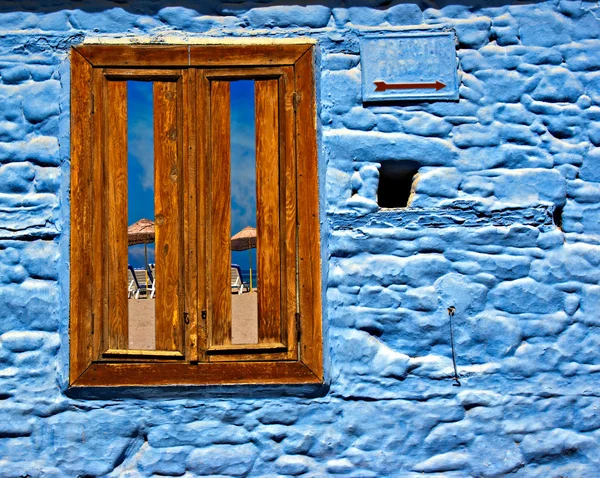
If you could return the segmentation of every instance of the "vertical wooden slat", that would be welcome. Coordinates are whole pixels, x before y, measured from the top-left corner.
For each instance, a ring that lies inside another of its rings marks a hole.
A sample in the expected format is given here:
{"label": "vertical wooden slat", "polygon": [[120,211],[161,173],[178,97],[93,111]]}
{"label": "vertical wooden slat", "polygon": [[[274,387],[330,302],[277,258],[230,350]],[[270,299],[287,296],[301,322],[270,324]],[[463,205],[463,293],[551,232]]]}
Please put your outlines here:
{"label": "vertical wooden slat", "polygon": [[107,246],[105,184],[105,163],[104,159],[106,142],[106,81],[102,69],[94,69],[92,90],[93,98],[93,123],[92,154],[92,173],[93,181],[90,187],[92,191],[92,223],[91,240],[88,244],[88,254],[93,255],[91,273],[92,285],[92,304],[93,326],[94,332],[92,336],[93,358],[98,359],[103,351],[109,348],[108,302],[107,298],[108,282],[106,251]]}
{"label": "vertical wooden slat", "polygon": [[74,382],[85,370],[92,360],[92,343],[90,339],[92,331],[92,283],[89,279],[89,272],[92,268],[92,255],[88,253],[91,240],[92,222],[92,158],[90,146],[92,142],[92,67],[79,52],[72,48],[71,53],[71,213],[70,284],[70,339],[71,343],[70,356],[70,383]]}
{"label": "vertical wooden slat", "polygon": [[106,177],[106,205],[107,231],[108,237],[106,242],[108,273],[108,305],[109,349],[128,349],[128,301],[126,288],[127,280],[127,162],[127,83],[123,81],[108,81],[106,85],[107,101],[107,106],[105,118],[107,134],[106,141],[105,169],[108,173]]}
{"label": "vertical wooden slat", "polygon": [[177,82],[158,81],[154,83],[154,144],[155,166],[155,249],[157,290],[155,306],[156,320],[156,350],[182,350],[182,321],[180,305],[181,265],[182,256],[181,237],[182,233],[181,214],[182,205],[179,194],[182,182],[182,168],[178,137],[182,133],[179,128],[177,107],[178,87]]}
{"label": "vertical wooden slat", "polygon": [[197,255],[198,273],[198,311],[200,315],[198,319],[198,361],[207,361],[206,350],[208,346],[207,322],[201,312],[213,310],[207,301],[208,289],[210,283],[210,271],[207,253],[206,249],[210,247],[208,234],[211,230],[210,222],[211,216],[208,207],[210,203],[209,184],[208,180],[210,160],[209,156],[210,128],[206,126],[210,124],[210,84],[202,71],[196,71],[196,104],[197,122],[193,125],[197,132],[197,190],[201,192],[197,196],[197,221],[198,227],[197,231],[198,251]]}
{"label": "vertical wooden slat", "polygon": [[193,362],[198,360],[198,299],[197,226],[197,169],[196,146],[196,134],[197,128],[195,124],[196,114],[195,82],[196,70],[183,70],[182,75],[182,82],[181,89],[183,109],[182,113],[183,131],[182,141],[184,181],[184,211],[183,220],[184,242],[184,270],[185,284],[184,307],[188,317],[188,321],[185,327],[185,353],[188,360]]}
{"label": "vertical wooden slat", "polygon": [[282,171],[280,171],[280,179],[282,186],[282,192],[280,216],[282,227],[282,273],[282,334],[283,332],[282,342],[288,346],[288,359],[297,360],[298,343],[295,314],[297,306],[296,281],[296,211],[296,166],[295,143],[294,100],[294,72],[293,67],[283,67],[284,73],[280,81],[280,97],[284,99],[280,103],[280,144]]}
{"label": "vertical wooden slat", "polygon": [[210,189],[209,196],[211,200],[210,260],[211,264],[210,285],[212,307],[210,311],[210,332],[213,344],[220,345],[231,343],[231,294],[230,290],[231,264],[230,239],[231,231],[230,164],[230,86],[228,81],[211,81],[210,118],[211,135],[210,170]]}
{"label": "vertical wooden slat", "polygon": [[279,209],[279,110],[278,80],[255,80],[255,117],[256,139],[256,178],[257,200],[257,256],[259,284],[258,299],[258,343],[280,342],[281,338],[281,323],[280,296],[281,286],[280,275],[281,271]]}
{"label": "vertical wooden slat", "polygon": [[319,217],[318,162],[316,132],[316,109],[312,49],[299,59],[295,65],[296,77],[296,91],[300,93],[297,100],[296,119],[296,149],[298,161],[298,172],[297,177],[299,234],[298,241],[300,293],[300,306],[302,333],[300,348],[300,358],[315,374],[321,380],[323,375],[321,305],[321,287],[319,242],[320,244]]}

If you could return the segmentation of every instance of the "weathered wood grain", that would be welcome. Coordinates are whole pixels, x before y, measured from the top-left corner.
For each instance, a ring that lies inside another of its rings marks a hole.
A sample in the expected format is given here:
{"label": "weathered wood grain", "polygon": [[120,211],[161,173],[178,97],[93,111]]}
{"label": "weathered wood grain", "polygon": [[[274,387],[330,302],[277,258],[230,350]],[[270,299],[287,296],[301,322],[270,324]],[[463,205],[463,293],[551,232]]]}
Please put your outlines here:
{"label": "weathered wood grain", "polygon": [[128,162],[127,128],[128,124],[127,93],[127,83],[122,81],[107,81],[106,86],[106,102],[105,123],[106,133],[105,148],[106,154],[104,161],[106,174],[105,207],[107,234],[106,250],[108,283],[107,295],[108,303],[108,347],[112,349],[128,349],[128,305],[127,288],[128,240],[127,236]]}
{"label": "weathered wood grain", "polygon": [[230,85],[228,81],[212,81],[211,85],[210,112],[211,145],[210,160],[210,190],[209,195],[211,202],[211,228],[209,232],[210,242],[210,282],[211,304],[209,308],[209,332],[211,336],[211,344],[222,345],[231,343],[231,294],[230,290],[231,260],[230,238],[231,234],[230,165]]}
{"label": "weathered wood grain", "polygon": [[71,286],[70,295],[70,383],[72,383],[85,371],[92,359],[92,282],[89,277],[93,264],[89,248],[92,238],[92,150],[90,146],[92,142],[92,68],[85,58],[75,50],[71,50],[71,215],[70,282]]}
{"label": "weathered wood grain", "polygon": [[185,323],[185,353],[187,360],[194,362],[198,360],[198,218],[197,203],[198,183],[197,138],[196,111],[196,70],[184,70],[182,74],[181,90],[183,109],[180,113],[182,117],[182,124],[183,134],[180,139],[181,143],[179,147],[183,154],[184,189],[183,196],[183,266],[185,289],[183,297],[184,302],[183,307],[187,315],[187,323]]}
{"label": "weathered wood grain", "polygon": [[182,294],[182,219],[182,162],[179,137],[182,133],[181,126],[178,122],[178,82],[156,81],[154,85],[154,142],[155,180],[154,184],[155,198],[155,244],[157,289],[156,300],[156,346],[158,350],[182,350],[183,340],[183,321],[180,298]]}
{"label": "weathered wood grain", "polygon": [[314,80],[312,49],[299,59],[295,66],[296,79],[295,83],[298,94],[296,113],[296,143],[298,163],[298,177],[297,181],[299,237],[298,243],[299,267],[299,292],[302,335],[300,347],[300,358],[318,377],[322,378],[323,370],[322,344],[320,250],[318,167],[316,128],[316,101]]}
{"label": "weathered wood grain", "polygon": [[78,387],[135,386],[188,385],[256,384],[317,384],[321,382],[310,369],[300,362],[245,362],[199,363],[194,365],[183,363],[93,363],[72,386]]}
{"label": "weathered wood grain", "polygon": [[280,149],[281,161],[280,180],[281,184],[280,215],[282,240],[282,260],[281,269],[282,283],[281,287],[282,313],[282,341],[287,344],[288,350],[287,359],[298,359],[298,340],[296,328],[297,296],[297,271],[296,260],[297,238],[297,216],[296,166],[295,129],[294,102],[294,69],[290,67],[283,67],[284,74],[279,82],[280,108]]}
{"label": "weathered wood grain", "polygon": [[197,339],[198,361],[203,362],[207,360],[206,351],[208,344],[208,325],[207,314],[212,315],[212,305],[207,301],[210,294],[209,286],[212,282],[210,278],[211,268],[208,256],[212,243],[210,235],[211,228],[210,194],[206,194],[210,191],[210,168],[211,162],[209,145],[211,136],[210,128],[206,127],[210,122],[210,82],[205,78],[204,71],[200,70],[196,72],[196,119],[193,126],[196,130],[197,140],[197,191],[197,241],[198,251],[197,255],[198,269],[198,325],[197,329],[198,333]]}
{"label": "weathered wood grain", "polygon": [[258,293],[258,337],[259,343],[281,342],[281,276],[279,199],[280,195],[279,164],[279,96],[277,80],[255,80],[256,174],[257,208],[257,254],[258,274],[260,282]]}

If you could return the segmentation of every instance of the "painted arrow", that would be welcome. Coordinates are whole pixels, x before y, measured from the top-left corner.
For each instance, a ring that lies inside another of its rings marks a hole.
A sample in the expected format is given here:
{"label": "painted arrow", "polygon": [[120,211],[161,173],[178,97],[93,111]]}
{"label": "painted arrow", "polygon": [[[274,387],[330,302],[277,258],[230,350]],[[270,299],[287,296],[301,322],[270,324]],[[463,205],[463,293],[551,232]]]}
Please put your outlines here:
{"label": "painted arrow", "polygon": [[434,82],[425,82],[403,83],[387,83],[384,81],[375,81],[374,83],[376,87],[375,91],[382,91],[394,89],[398,89],[402,90],[407,89],[434,89],[438,91],[448,86],[439,80]]}

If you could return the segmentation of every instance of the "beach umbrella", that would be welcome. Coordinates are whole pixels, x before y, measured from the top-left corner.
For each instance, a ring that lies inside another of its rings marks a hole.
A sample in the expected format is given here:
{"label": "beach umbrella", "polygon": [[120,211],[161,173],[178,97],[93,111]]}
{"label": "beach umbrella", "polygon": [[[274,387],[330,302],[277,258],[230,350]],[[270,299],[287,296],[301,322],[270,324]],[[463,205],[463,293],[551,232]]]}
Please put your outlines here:
{"label": "beach umbrella", "polygon": [[145,267],[146,275],[146,288],[148,285],[148,267],[147,248],[147,244],[155,242],[155,231],[154,222],[148,219],[143,218],[128,227],[128,244],[129,246],[133,245],[144,244]]}
{"label": "beach umbrella", "polygon": [[252,260],[251,249],[256,249],[257,240],[256,231],[255,227],[247,226],[231,238],[231,250],[236,251],[240,251],[249,250],[250,276],[250,291],[252,291]]}
{"label": "beach umbrella", "polygon": [[130,247],[132,245],[154,243],[155,239],[155,231],[154,222],[148,219],[143,218],[128,227],[128,244]]}

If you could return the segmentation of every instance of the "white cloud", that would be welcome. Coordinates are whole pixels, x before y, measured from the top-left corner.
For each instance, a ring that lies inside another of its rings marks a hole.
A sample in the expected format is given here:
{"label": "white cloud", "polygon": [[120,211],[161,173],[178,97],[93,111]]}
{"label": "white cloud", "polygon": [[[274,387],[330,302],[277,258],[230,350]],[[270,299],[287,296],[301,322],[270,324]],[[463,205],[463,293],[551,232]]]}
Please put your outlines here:
{"label": "white cloud", "polygon": [[[130,246],[128,252],[128,258],[129,264],[136,268],[144,268],[145,264],[144,245],[140,244],[138,245]],[[155,263],[155,244],[148,244],[147,249],[148,263]]]}

